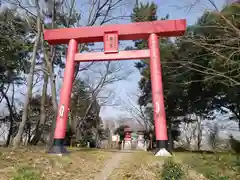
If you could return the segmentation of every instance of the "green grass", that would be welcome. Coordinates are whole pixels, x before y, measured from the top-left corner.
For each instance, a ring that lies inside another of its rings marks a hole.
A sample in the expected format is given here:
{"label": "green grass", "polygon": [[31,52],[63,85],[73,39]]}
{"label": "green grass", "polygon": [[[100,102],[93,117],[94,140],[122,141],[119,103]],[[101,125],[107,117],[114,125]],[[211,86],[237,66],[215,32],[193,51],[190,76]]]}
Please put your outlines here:
{"label": "green grass", "polygon": [[13,180],[41,180],[41,174],[38,172],[33,169],[35,168],[29,167],[23,167],[19,169],[18,169],[16,173],[13,178]]}
{"label": "green grass", "polygon": [[164,161],[163,167],[160,174],[161,174],[162,180],[180,180],[187,179],[183,176],[185,176],[185,173],[183,169],[181,164],[179,163],[174,162],[174,160],[170,158]]}
{"label": "green grass", "polygon": [[230,154],[217,153],[213,154],[187,153],[177,153],[176,156],[180,157],[183,163],[188,165],[195,170],[203,175],[210,180],[239,180],[240,178],[240,161],[238,160],[236,155]]}

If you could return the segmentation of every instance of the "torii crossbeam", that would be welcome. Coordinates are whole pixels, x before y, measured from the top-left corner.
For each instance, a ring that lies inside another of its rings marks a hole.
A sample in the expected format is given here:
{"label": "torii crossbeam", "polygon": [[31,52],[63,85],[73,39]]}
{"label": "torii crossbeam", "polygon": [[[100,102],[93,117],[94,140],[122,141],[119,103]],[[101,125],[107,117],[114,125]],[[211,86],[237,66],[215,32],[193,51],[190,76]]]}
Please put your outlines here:
{"label": "torii crossbeam", "polygon": [[[67,152],[64,147],[64,140],[66,131],[72,86],[74,74],[74,66],[76,62],[99,61],[124,60],[141,59],[150,59],[151,82],[152,88],[152,97],[154,112],[155,131],[158,149],[155,155],[158,156],[163,156],[170,155],[167,149],[168,136],[167,129],[165,112],[163,91],[162,82],[162,76],[160,60],[159,37],[181,36],[185,33],[186,27],[186,20],[183,19],[179,20],[162,20],[158,21],[124,24],[87,27],[71,28],[44,30],[44,38],[50,45],[63,44],[68,44],[68,51],[63,84],[61,91],[59,109],[57,116],[56,127],[54,137],[54,145],[50,152],[50,153],[61,154]],[[119,40],[136,40],[138,39],[144,39],[148,40],[149,49],[145,50],[139,50],[119,51],[118,46]],[[88,43],[90,42],[104,42],[104,52],[84,53],[78,53],[78,43]]]}

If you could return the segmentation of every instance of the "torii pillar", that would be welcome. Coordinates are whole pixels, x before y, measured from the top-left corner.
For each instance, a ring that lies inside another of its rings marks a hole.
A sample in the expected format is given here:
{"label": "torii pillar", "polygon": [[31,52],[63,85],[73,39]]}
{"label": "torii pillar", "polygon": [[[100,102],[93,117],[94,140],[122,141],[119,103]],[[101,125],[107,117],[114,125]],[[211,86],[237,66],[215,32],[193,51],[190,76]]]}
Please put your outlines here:
{"label": "torii pillar", "polygon": [[[60,97],[59,109],[57,117],[56,127],[54,137],[54,144],[50,152],[51,153],[62,155],[62,154],[67,152],[63,145],[66,132],[66,128],[68,117],[68,111],[65,111],[69,108],[74,72],[74,67],[75,63],[95,61],[131,60],[136,59],[150,59],[151,80],[152,88],[152,98],[154,110],[155,134],[156,134],[157,146],[156,156],[167,156],[171,155],[167,148],[167,144],[168,140],[166,120],[162,82],[162,76],[160,59],[159,36],[164,37],[179,36],[183,35],[186,29],[186,20],[182,19],[183,20],[162,20],[156,21],[135,23],[87,27],[73,28],[52,29],[44,31],[44,38],[50,45],[63,44],[68,44],[68,49],[66,65],[64,75],[64,79]],[[143,50],[119,51],[118,46],[119,40],[137,40],[142,39],[148,40],[149,45],[149,49]],[[78,52],[78,43],[89,43],[91,42],[104,42],[104,52],[86,53],[82,54]]]}

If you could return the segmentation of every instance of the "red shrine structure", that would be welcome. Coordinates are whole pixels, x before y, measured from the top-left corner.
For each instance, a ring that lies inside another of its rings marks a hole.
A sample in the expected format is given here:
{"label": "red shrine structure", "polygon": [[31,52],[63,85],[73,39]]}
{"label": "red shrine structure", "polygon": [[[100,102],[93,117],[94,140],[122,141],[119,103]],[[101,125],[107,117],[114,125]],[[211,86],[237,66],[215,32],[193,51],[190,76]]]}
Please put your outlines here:
{"label": "red shrine structure", "polygon": [[[154,112],[155,130],[158,150],[155,155],[158,156],[165,156],[170,155],[167,149],[168,138],[164,104],[164,100],[162,82],[162,76],[160,58],[159,37],[163,37],[180,36],[184,34],[186,29],[186,20],[182,19],[183,20],[163,20],[126,24],[122,24],[73,28],[51,29],[44,31],[44,39],[51,45],[64,44],[68,44],[68,48],[67,57],[64,75],[63,85],[61,89],[59,108],[57,116],[56,126],[54,138],[54,144],[49,153],[62,154],[68,152],[64,147],[64,141],[68,117],[68,109],[70,104],[70,100],[75,68],[75,63],[94,61],[132,60],[133,59],[150,59],[151,82],[152,90],[152,96]],[[148,40],[149,49],[143,50],[138,50],[120,51],[118,46],[119,40],[137,40],[142,39]],[[83,54],[78,52],[78,43],[89,43],[91,42],[104,42],[104,52],[85,53]]]}

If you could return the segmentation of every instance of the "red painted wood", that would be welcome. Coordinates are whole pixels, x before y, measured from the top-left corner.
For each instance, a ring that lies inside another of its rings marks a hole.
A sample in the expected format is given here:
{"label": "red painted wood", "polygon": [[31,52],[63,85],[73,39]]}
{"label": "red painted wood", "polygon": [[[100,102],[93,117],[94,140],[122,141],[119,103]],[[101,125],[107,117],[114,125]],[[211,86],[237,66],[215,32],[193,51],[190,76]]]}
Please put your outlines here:
{"label": "red painted wood", "polygon": [[150,57],[150,51],[148,50],[131,50],[127,51],[120,51],[117,53],[108,54],[104,54],[104,52],[85,53],[77,53],[75,56],[75,61],[83,62],[96,61],[102,61],[119,60],[124,60],[141,59],[145,59]]}
{"label": "red painted wood", "polygon": [[71,40],[69,41],[68,50],[66,64],[64,75],[63,85],[61,89],[60,102],[59,104],[57,118],[55,131],[54,135],[54,139],[64,139],[66,132],[66,127],[68,119],[68,110],[70,106],[70,100],[72,88],[73,81],[74,75],[75,66],[74,57],[77,51],[78,44],[75,40]]}
{"label": "red painted wood", "polygon": [[126,132],[125,135],[124,140],[127,141],[131,141],[131,133],[130,132]]}
{"label": "red painted wood", "polygon": [[166,117],[164,103],[164,99],[163,86],[162,77],[161,60],[160,55],[159,40],[157,35],[155,34],[151,34],[148,41],[149,45],[150,53],[150,68],[151,76],[152,96],[152,101],[154,109],[154,120],[155,128],[156,140],[160,141],[164,141],[168,140]]}
{"label": "red painted wood", "polygon": [[183,19],[179,20],[162,20],[149,22],[145,22],[126,24],[121,24],[109,25],[99,26],[85,27],[73,28],[51,29],[44,31],[44,39],[48,41],[51,44],[67,44],[70,39],[76,39],[79,43],[98,42],[103,42],[103,37],[105,32],[113,31],[117,32],[119,36],[119,40],[127,40],[148,39],[150,33],[158,34],[156,35],[161,36],[167,37],[174,36],[180,36],[185,32],[186,28],[186,20]]}
{"label": "red painted wood", "polygon": [[110,53],[117,53],[118,51],[118,36],[117,32],[105,32],[104,35],[104,52],[105,54]]}

